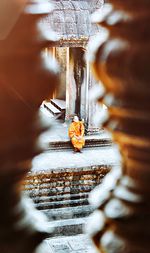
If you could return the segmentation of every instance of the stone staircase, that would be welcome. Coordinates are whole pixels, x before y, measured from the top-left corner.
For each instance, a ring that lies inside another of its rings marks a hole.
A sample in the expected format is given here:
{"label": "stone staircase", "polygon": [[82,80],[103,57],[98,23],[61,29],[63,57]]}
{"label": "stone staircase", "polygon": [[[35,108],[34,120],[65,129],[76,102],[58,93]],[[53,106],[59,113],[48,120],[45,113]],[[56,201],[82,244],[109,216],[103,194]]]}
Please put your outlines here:
{"label": "stone staircase", "polygon": [[43,104],[44,108],[46,108],[51,114],[54,118],[59,119],[64,119],[65,115],[66,103],[64,100],[56,99],[50,99],[49,103],[48,101],[44,101]]}
{"label": "stone staircase", "polygon": [[94,209],[88,204],[88,195],[91,190],[102,181],[103,178],[108,172],[111,168],[111,165],[102,165],[100,166],[91,166],[83,168],[67,168],[55,169],[47,171],[30,172],[27,177],[24,183],[24,191],[27,192],[34,202],[36,207],[47,215],[49,221],[47,226],[55,227],[54,231],[53,236],[64,236],[80,234],[82,233],[82,229],[86,222],[89,215]]}
{"label": "stone staircase", "polygon": [[102,132],[98,135],[89,136],[85,136],[86,141],[86,145],[83,150],[83,153],[74,153],[67,135],[68,125],[55,123],[53,127],[42,135],[41,142],[42,147],[45,147],[45,152],[34,158],[32,164],[32,169],[28,174],[23,184],[23,189],[33,200],[37,208],[47,215],[48,219],[48,226],[55,228],[53,233],[50,237],[77,235],[83,233],[83,227],[86,223],[89,216],[93,210],[93,207],[89,205],[88,198],[90,191],[100,184],[106,174],[111,170],[112,166],[117,164],[118,160],[115,158],[117,153],[114,146],[111,142],[110,136]]}

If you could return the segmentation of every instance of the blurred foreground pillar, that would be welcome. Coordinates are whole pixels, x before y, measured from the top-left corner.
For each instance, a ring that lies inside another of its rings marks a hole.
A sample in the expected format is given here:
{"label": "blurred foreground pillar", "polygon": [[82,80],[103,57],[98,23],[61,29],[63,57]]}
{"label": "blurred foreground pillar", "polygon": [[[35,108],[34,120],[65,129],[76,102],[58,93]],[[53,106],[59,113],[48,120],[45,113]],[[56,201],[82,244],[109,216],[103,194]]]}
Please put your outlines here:
{"label": "blurred foreground pillar", "polygon": [[106,31],[105,36],[99,38],[92,43],[91,56],[91,61],[96,77],[103,82],[105,89],[100,100],[108,107],[109,117],[104,126],[113,134],[114,141],[118,144],[122,157],[121,177],[118,171],[114,169],[105,179],[103,184],[92,193],[90,199],[93,204],[97,207],[97,211],[93,215],[88,230],[92,237],[99,252],[104,253],[148,253],[150,249],[150,189],[149,185],[150,179],[150,83],[150,31],[149,27],[150,19],[150,1],[146,0],[110,0],[110,4],[106,4],[102,10],[94,15],[93,20],[101,25]]}
{"label": "blurred foreground pillar", "polygon": [[[5,17],[8,22],[6,26],[5,19],[0,19],[1,36],[0,39],[0,129],[0,202],[1,206],[0,211],[0,252],[5,253],[31,253],[35,252],[36,248],[41,242],[50,232],[47,228],[45,217],[33,208],[32,201],[21,195],[21,182],[28,171],[30,170],[32,158],[41,152],[41,148],[38,144],[37,139],[40,133],[47,129],[47,125],[40,121],[39,112],[39,107],[41,103],[47,96],[52,95],[57,83],[57,75],[58,71],[56,65],[53,65],[51,59],[45,59],[45,56],[41,53],[44,48],[49,45],[54,38],[46,30],[41,28],[38,24],[39,19],[48,14],[53,9],[48,0],[33,0],[23,1],[12,0],[12,4],[5,0],[0,3],[1,12],[3,11]],[[8,4],[8,9],[4,7]],[[10,17],[10,27],[8,20]]]}

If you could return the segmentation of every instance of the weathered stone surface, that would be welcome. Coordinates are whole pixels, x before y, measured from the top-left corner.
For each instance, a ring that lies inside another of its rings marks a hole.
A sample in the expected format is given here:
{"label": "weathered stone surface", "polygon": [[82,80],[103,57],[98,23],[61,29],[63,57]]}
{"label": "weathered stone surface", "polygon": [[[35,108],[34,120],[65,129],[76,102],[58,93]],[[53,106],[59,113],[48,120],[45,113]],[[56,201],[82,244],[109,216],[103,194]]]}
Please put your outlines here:
{"label": "weathered stone surface", "polygon": [[69,219],[82,218],[89,216],[94,209],[95,208],[90,205],[88,204],[89,205],[79,206],[67,207],[63,207],[55,209],[50,210],[52,211],[47,210],[43,210],[43,211],[46,215],[50,221],[53,220],[60,220],[64,219],[65,220]]}
{"label": "weathered stone surface", "polygon": [[[52,250],[52,253],[60,253],[62,249],[61,246],[62,244],[68,251],[69,249],[69,253],[97,253],[97,252],[94,247],[91,240],[85,235],[80,235],[82,234],[75,236],[63,237],[55,238],[46,240],[46,241],[49,246],[50,253],[51,253]],[[64,253],[68,252],[66,251],[64,251]]]}
{"label": "weathered stone surface", "polygon": [[86,216],[85,218],[81,218],[71,219],[61,220],[51,221],[47,224],[47,228],[52,229],[50,228],[54,228],[52,233],[50,235],[51,237],[60,236],[69,236],[74,235],[81,234],[83,233],[83,229],[84,227],[87,223],[88,218]]}
{"label": "weathered stone surface", "polygon": [[86,0],[82,1],[73,0],[71,1],[67,0],[62,0],[60,1],[54,1],[54,9],[53,14],[51,14],[45,18],[42,22],[46,24],[47,26],[51,26],[57,33],[58,31],[59,38],[58,45],[68,45],[72,43],[72,46],[83,45],[83,43],[87,41],[91,35],[95,35],[99,30],[98,26],[94,25],[91,24],[90,17],[91,13],[93,12],[102,6],[103,2],[103,0],[94,1],[90,1]]}
{"label": "weathered stone surface", "polygon": [[30,195],[35,202],[36,206],[40,209],[57,208],[69,206],[87,205],[87,193],[91,191],[94,187],[100,183],[106,173],[110,170],[111,166],[96,166],[84,168],[65,168],[48,171],[35,172],[30,172],[24,185],[25,189]]}

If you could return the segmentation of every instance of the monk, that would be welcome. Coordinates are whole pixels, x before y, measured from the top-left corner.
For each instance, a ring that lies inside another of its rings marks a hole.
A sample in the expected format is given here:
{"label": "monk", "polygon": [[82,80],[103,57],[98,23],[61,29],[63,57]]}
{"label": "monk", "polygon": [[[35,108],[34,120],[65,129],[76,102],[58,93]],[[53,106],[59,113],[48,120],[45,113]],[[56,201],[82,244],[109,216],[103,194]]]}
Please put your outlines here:
{"label": "monk", "polygon": [[82,121],[79,121],[79,120],[78,116],[74,116],[73,121],[70,125],[69,128],[69,136],[71,140],[72,145],[73,145],[75,153],[76,152],[81,152],[82,149],[85,144],[84,134],[85,130],[84,125]]}

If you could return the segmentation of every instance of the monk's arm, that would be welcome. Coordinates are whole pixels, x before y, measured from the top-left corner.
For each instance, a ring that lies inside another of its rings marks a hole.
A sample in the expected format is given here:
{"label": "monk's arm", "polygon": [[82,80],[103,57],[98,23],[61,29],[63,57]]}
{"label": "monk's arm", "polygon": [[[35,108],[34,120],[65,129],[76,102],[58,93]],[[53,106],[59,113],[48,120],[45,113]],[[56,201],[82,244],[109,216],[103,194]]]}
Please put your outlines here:
{"label": "monk's arm", "polygon": [[73,138],[75,135],[75,131],[73,126],[71,124],[68,131],[68,133],[70,138]]}
{"label": "monk's arm", "polygon": [[85,128],[83,123],[81,123],[81,136],[83,137],[85,132]]}

